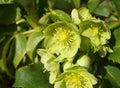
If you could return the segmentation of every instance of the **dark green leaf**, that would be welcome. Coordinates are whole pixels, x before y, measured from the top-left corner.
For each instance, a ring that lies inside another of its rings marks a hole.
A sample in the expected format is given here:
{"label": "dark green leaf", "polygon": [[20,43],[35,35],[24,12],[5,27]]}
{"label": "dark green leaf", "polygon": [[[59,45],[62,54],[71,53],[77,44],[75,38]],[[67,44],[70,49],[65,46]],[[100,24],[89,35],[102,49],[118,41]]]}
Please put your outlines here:
{"label": "dark green leaf", "polygon": [[6,35],[13,35],[13,34],[17,29],[17,25],[16,24],[12,24],[8,26],[4,25],[0,25],[0,36],[1,38],[2,34],[7,34],[3,37],[6,37]]}
{"label": "dark green leaf", "polygon": [[69,15],[63,11],[61,10],[53,10],[52,12],[52,16],[51,14],[52,18],[53,21],[58,21],[58,20],[66,22],[72,22],[72,21]]}
{"label": "dark green leaf", "polygon": [[115,42],[115,47],[120,47],[120,28],[119,28],[115,30],[113,34],[114,34]]}
{"label": "dark green leaf", "polygon": [[71,3],[75,5],[73,6],[77,9],[79,9],[80,5],[80,0],[71,0]]}
{"label": "dark green leaf", "polygon": [[114,85],[114,88],[120,88],[120,69],[119,69],[116,67],[108,65],[109,66],[105,66],[106,72],[107,72],[105,76],[105,79],[109,80],[112,85]]}
{"label": "dark green leaf", "polygon": [[26,52],[26,37],[25,36],[21,34],[17,34],[16,37],[16,43],[15,56],[13,62],[15,67],[17,67],[18,66],[20,62],[23,58]]}
{"label": "dark green leaf", "polygon": [[114,3],[116,7],[119,18],[120,16],[120,0],[113,0]]}
{"label": "dark green leaf", "polygon": [[90,12],[94,12],[95,8],[96,9],[100,2],[100,0],[91,0],[88,4],[88,10],[89,8]]}
{"label": "dark green leaf", "polygon": [[110,54],[108,58],[108,59],[113,61],[114,62],[120,63],[120,47],[114,47],[113,49],[113,53]]}
{"label": "dark green leaf", "polygon": [[[5,24],[6,25],[11,24],[15,22],[16,14],[16,7],[17,9],[16,5],[12,4],[0,4],[0,24]],[[9,14],[9,15],[8,16],[8,14]]]}
{"label": "dark green leaf", "polygon": [[33,58],[34,50],[35,50],[37,46],[44,37],[42,33],[40,32],[35,32],[31,34],[28,39],[27,46],[26,51],[27,49],[27,53],[31,60],[33,60]]}
{"label": "dark green leaf", "polygon": [[39,61],[38,63],[37,63],[27,66],[21,68],[16,71],[16,76],[15,83],[13,85],[14,87],[18,87],[33,88],[50,88],[50,85],[48,79],[48,73],[47,75],[44,71],[43,73],[43,68],[42,70],[43,67]]}
{"label": "dark green leaf", "polygon": [[11,37],[6,43],[3,48],[2,53],[2,55],[0,59],[0,66],[1,70],[6,72],[8,76],[13,77],[9,71],[7,65],[7,61],[8,55],[7,57],[10,45],[11,42],[13,38]]}
{"label": "dark green leaf", "polygon": [[54,8],[57,9],[66,10],[71,8],[71,6],[68,0],[56,0],[55,5],[54,3]]}
{"label": "dark green leaf", "polygon": [[119,22],[115,21],[110,21],[112,22],[107,23],[107,26],[110,28],[108,29],[113,29],[119,26],[120,25]]}
{"label": "dark green leaf", "polygon": [[19,4],[25,9],[26,13],[27,13],[25,17],[26,17],[28,22],[33,28],[37,28],[38,26],[38,22],[39,18],[38,13],[39,4],[37,0],[14,0]]}
{"label": "dark green leaf", "polygon": [[97,15],[101,16],[108,17],[110,13],[109,12],[109,11],[106,6],[102,5],[100,5],[95,9],[94,13]]}
{"label": "dark green leaf", "polygon": [[[108,58],[108,59],[113,61],[114,62],[120,63],[120,53],[119,55],[120,49],[120,28],[118,29],[116,29],[113,34],[114,34],[115,42],[115,46],[113,48],[113,53],[110,54]],[[111,40],[111,42],[112,42],[112,41]]]}

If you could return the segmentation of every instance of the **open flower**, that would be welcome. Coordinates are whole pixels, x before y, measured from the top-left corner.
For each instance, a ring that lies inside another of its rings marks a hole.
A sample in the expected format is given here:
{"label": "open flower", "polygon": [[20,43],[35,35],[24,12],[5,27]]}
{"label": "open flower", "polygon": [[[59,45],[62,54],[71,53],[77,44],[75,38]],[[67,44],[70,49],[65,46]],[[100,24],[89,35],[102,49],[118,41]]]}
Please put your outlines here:
{"label": "open flower", "polygon": [[103,47],[106,43],[107,45],[108,40],[109,40],[111,35],[109,29],[108,29],[103,21],[99,20],[95,19],[97,20],[90,20],[82,22],[80,25],[82,31],[81,35],[86,37],[90,39],[90,42],[94,51],[95,52],[101,49],[101,47]]}
{"label": "open flower", "polygon": [[71,24],[59,22],[60,23],[54,23],[46,28],[45,31],[45,38],[44,43],[45,47],[50,53],[54,54],[61,55],[66,58],[69,57],[73,57],[77,52],[77,51],[80,46],[81,39],[80,38],[80,34],[79,36],[77,27]]}
{"label": "open flower", "polygon": [[58,76],[56,80],[55,85],[54,87],[57,88],[93,88],[93,84],[94,86],[97,82],[97,79],[90,73],[85,69],[80,67],[76,67],[78,66],[74,67],[73,67],[67,70],[63,73]]}

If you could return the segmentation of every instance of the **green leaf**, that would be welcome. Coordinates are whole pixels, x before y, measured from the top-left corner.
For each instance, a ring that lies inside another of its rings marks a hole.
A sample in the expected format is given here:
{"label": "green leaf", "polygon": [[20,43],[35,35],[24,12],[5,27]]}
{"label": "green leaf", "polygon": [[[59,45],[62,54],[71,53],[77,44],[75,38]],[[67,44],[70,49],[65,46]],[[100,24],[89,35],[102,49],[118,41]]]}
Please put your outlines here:
{"label": "green leaf", "polygon": [[71,2],[77,10],[78,9],[80,8],[80,0],[71,0]]}
{"label": "green leaf", "polygon": [[120,16],[120,0],[113,0],[114,3],[116,7],[119,18]]}
{"label": "green leaf", "polygon": [[72,7],[71,6],[71,5],[68,0],[56,0],[55,5],[54,3],[54,8],[61,9],[62,10],[66,10]]}
{"label": "green leaf", "polygon": [[39,2],[36,0],[15,0],[15,2],[16,2],[22,6],[25,10],[27,14],[25,17],[26,17],[28,22],[33,28],[38,29],[38,27],[41,31],[41,28],[39,28],[38,20],[39,20],[38,12],[39,6]]}
{"label": "green leaf", "polygon": [[23,58],[26,52],[26,37],[25,36],[21,34],[17,34],[16,37],[16,43],[15,56],[13,62],[14,66],[17,67]]}
{"label": "green leaf", "polygon": [[79,49],[80,51],[87,52],[90,50],[90,39],[86,37],[82,36],[81,39],[82,43],[81,41],[81,47]]}
{"label": "green leaf", "polygon": [[7,64],[8,53],[11,41],[12,41],[13,37],[11,37],[6,43],[3,47],[2,54],[2,56],[0,58],[0,66],[1,70],[6,72],[8,76],[10,76],[12,79],[13,77],[11,74],[8,69]]}
{"label": "green leaf", "polygon": [[44,37],[42,33],[40,32],[35,32],[31,34],[30,35],[28,39],[26,49],[27,53],[31,60],[33,60],[34,52],[37,46]]}
{"label": "green leaf", "polygon": [[100,2],[100,0],[91,0],[88,4],[88,8],[90,12],[94,12],[95,8],[96,9]]}
{"label": "green leaf", "polygon": [[49,0],[47,1],[50,9],[52,9],[54,5],[56,0]]}
{"label": "green leaf", "polygon": [[50,13],[48,13],[44,14],[39,20],[39,23],[42,24],[47,24],[50,19]]}
{"label": "green leaf", "polygon": [[94,13],[99,16],[102,16],[107,17],[111,14],[110,13],[106,6],[102,5],[100,5],[95,9]]}
{"label": "green leaf", "polygon": [[53,10],[51,13],[52,20],[54,21],[58,21],[58,20],[66,22],[72,22],[72,20],[68,14],[61,10]]}
{"label": "green leaf", "polygon": [[116,29],[113,34],[114,34],[115,42],[115,46],[113,48],[113,53],[110,54],[108,58],[108,59],[113,61],[114,62],[120,63],[120,53],[119,55],[120,49],[120,28],[118,29]]}
{"label": "green leaf", "polygon": [[116,29],[113,33],[115,40],[115,47],[120,47],[120,28],[119,28],[117,29]]}
{"label": "green leaf", "polygon": [[113,53],[110,54],[108,58],[108,59],[113,61],[114,62],[120,63],[120,52],[119,54],[120,50],[120,47],[114,47],[113,49]]}
{"label": "green leaf", "polygon": [[[5,24],[6,25],[11,24],[15,22],[16,14],[16,7],[17,9],[16,5],[12,4],[0,4],[0,24]],[[9,14],[9,15],[8,16],[8,14]]]}
{"label": "green leaf", "polygon": [[108,65],[109,66],[105,66],[106,72],[107,72],[105,76],[105,79],[109,80],[112,85],[114,85],[115,88],[119,88],[120,86],[120,69],[119,69],[116,67]]}
{"label": "green leaf", "polygon": [[44,72],[43,67],[40,62],[36,63],[35,63],[31,65],[27,66],[21,68],[16,71],[16,75],[15,78],[16,78],[14,83],[13,86],[14,87],[18,87],[33,88],[37,88],[35,87],[40,88],[50,88],[51,84],[50,86],[48,79],[48,74]]}

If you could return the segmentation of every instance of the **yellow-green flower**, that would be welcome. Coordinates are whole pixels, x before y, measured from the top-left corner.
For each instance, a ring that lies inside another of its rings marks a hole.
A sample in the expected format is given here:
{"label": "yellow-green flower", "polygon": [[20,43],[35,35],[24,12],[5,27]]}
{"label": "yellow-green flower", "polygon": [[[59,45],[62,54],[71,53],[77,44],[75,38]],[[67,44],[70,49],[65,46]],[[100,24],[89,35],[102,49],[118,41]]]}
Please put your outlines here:
{"label": "yellow-green flower", "polygon": [[83,68],[79,67],[75,67],[68,69],[68,70],[58,76],[56,80],[55,85],[54,87],[57,88],[93,88],[93,84],[94,86],[97,82],[97,80],[93,75]]}
{"label": "yellow-green flower", "polygon": [[61,55],[66,58],[68,57],[72,57],[76,54],[78,49],[80,46],[81,38],[80,40],[80,35],[78,34],[78,30],[76,26],[72,25],[73,24],[58,22],[60,23],[54,23],[49,26],[45,29],[45,38],[44,43],[45,47],[49,52],[53,54],[56,53],[57,55]]}
{"label": "yellow-green flower", "polygon": [[95,52],[100,50],[102,46],[103,47],[106,43],[107,44],[109,39],[110,39],[111,34],[109,30],[103,21],[99,20],[95,19],[97,20],[91,20],[85,21],[80,24],[80,27],[82,31],[81,35],[86,37],[90,39],[90,42],[92,47],[94,51]]}

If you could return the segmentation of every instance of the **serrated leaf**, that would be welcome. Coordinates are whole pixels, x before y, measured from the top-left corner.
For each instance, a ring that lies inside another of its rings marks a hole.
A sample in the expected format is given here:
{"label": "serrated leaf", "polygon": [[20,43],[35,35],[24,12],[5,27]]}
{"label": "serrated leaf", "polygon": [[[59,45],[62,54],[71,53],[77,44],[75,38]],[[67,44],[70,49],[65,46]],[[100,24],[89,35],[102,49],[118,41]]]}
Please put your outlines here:
{"label": "serrated leaf", "polygon": [[17,34],[16,37],[16,43],[15,56],[13,62],[14,66],[17,67],[23,58],[26,52],[26,37],[25,36],[21,34]]}
{"label": "serrated leaf", "polygon": [[58,20],[66,22],[72,22],[72,20],[68,14],[61,10],[53,10],[51,13],[52,20],[54,21],[58,21]]}
{"label": "serrated leaf", "polygon": [[33,88],[50,88],[51,84],[50,86],[48,79],[48,74],[44,73],[42,67],[43,69],[43,67],[40,62],[36,63],[35,63],[31,65],[27,66],[21,68],[16,71],[16,77],[15,81],[13,85],[13,87],[18,87]]}
{"label": "serrated leaf", "polygon": [[108,65],[109,66],[105,66],[106,72],[107,72],[105,76],[105,79],[109,80],[112,85],[114,85],[114,88],[119,88],[120,86],[120,69],[119,69],[116,67]]}
{"label": "serrated leaf", "polygon": [[33,60],[33,58],[34,50],[35,50],[37,46],[44,37],[43,33],[39,32],[35,32],[31,34],[28,39],[26,49],[27,53],[31,60]]}

